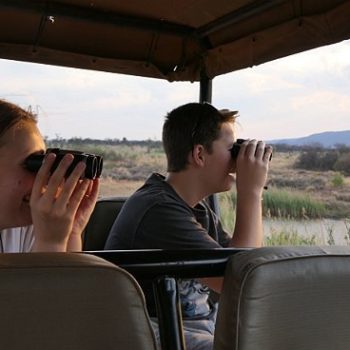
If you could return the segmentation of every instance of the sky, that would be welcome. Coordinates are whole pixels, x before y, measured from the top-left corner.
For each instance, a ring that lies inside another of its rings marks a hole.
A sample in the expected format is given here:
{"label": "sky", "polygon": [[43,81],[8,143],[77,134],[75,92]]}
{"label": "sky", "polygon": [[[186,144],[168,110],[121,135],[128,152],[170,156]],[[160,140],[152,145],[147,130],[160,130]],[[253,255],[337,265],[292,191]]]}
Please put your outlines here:
{"label": "sky", "polygon": [[[101,139],[160,140],[164,116],[175,107],[188,102],[198,101],[199,91],[199,83],[173,82],[108,73],[27,63],[0,59],[0,97],[26,108],[30,106],[38,115],[38,125],[43,135],[51,139],[59,137],[66,138],[75,137]],[[254,67],[216,77],[213,81],[213,105],[220,109],[225,108],[239,111],[237,130],[237,137],[268,140],[301,137],[326,131],[350,130],[350,40],[340,43],[308,51]]]}

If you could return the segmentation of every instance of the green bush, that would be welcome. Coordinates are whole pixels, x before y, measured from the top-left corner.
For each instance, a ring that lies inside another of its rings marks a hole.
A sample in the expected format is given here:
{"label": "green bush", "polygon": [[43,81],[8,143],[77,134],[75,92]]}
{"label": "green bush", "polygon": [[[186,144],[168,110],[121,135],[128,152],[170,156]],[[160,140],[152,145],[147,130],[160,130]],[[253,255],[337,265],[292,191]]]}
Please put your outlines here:
{"label": "green bush", "polygon": [[339,154],[336,150],[326,151],[322,151],[315,149],[310,148],[310,149],[301,153],[295,164],[295,167],[308,170],[319,170],[324,171],[329,170],[333,170],[334,166],[338,159]]}
{"label": "green bush", "polygon": [[350,175],[350,153],[342,153],[336,162],[334,166],[334,170],[343,172],[344,174],[349,175]]}
{"label": "green bush", "polygon": [[336,187],[342,187],[344,184],[344,178],[340,173],[336,173],[333,177],[331,181],[333,186]]}
{"label": "green bush", "polygon": [[334,149],[324,149],[317,147],[310,147],[302,151],[294,164],[295,168],[310,170],[315,170],[322,171],[333,170],[342,172],[346,174],[350,174],[350,148],[348,147],[340,145]]}

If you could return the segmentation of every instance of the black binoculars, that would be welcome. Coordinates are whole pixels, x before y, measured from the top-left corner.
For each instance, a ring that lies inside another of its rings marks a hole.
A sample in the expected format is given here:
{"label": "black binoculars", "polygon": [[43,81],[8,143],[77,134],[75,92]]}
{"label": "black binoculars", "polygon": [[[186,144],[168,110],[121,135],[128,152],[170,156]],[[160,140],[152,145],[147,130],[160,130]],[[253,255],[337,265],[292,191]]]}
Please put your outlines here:
{"label": "black binoculars", "polygon": [[[245,141],[247,140],[243,139],[237,139],[230,151],[231,151],[231,155],[233,159],[237,158],[238,155],[240,150],[240,145]],[[272,154],[271,153],[269,160],[270,162],[272,158]],[[266,152],[266,147],[265,150]]]}
{"label": "black binoculars", "polygon": [[98,178],[101,176],[103,165],[103,158],[97,155],[85,153],[80,151],[68,150],[61,149],[57,148],[48,148],[45,154],[35,155],[37,154],[31,155],[25,160],[25,166],[29,171],[34,172],[38,172],[44,160],[45,156],[49,153],[56,153],[56,158],[52,166],[51,171],[52,173],[58,166],[63,157],[67,154],[71,154],[75,157],[72,163],[69,167],[65,175],[67,178],[79,162],[83,161],[86,165],[85,171],[82,177],[83,178],[93,179]]}

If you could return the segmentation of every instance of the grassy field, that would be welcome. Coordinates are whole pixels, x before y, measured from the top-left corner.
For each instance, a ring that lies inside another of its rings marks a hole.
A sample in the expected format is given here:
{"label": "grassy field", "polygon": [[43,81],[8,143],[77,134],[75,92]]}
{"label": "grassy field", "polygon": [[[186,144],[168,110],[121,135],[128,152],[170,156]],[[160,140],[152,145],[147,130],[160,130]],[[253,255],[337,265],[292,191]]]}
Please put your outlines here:
{"label": "grassy field", "polygon": [[280,199],[287,196],[294,197],[292,201],[295,205],[298,201],[299,213],[301,207],[311,210],[305,214],[309,217],[317,217],[319,212],[321,217],[343,218],[350,217],[350,177],[333,171],[314,171],[295,169],[294,165],[298,155],[297,151],[294,153],[275,153],[269,175],[269,184],[272,189],[282,191],[279,196]]}
{"label": "grassy field", "polygon": [[[268,181],[268,190],[264,192],[264,215],[268,217],[303,218],[316,218],[320,217],[345,218],[350,216],[350,178],[331,171],[319,172],[294,169],[293,165],[298,153],[275,153],[271,163]],[[101,197],[118,196],[127,196],[143,184],[144,180],[154,171],[165,173],[165,159],[163,154],[159,152],[145,149],[141,147],[122,149],[119,159],[105,160],[101,192]],[[220,195],[220,200],[223,212],[231,211],[234,206],[235,198],[235,190]],[[340,184],[335,180],[340,177]]]}
{"label": "grassy field", "polygon": [[[341,219],[350,217],[350,177],[333,171],[315,171],[296,169],[295,164],[300,153],[296,151],[292,152],[279,152],[275,151],[270,166],[268,181],[268,190],[264,192],[264,216],[269,217],[298,218],[302,219],[324,217]],[[104,165],[100,197],[127,196],[137,189],[152,172],[166,173],[166,159],[159,142],[147,141],[137,141],[117,142],[108,144],[102,141],[77,139],[72,141],[61,140],[49,142],[49,147],[57,147],[83,150],[90,153],[101,154],[104,158]],[[219,195],[223,216],[225,221],[225,213],[232,213],[235,201],[235,190]]]}
{"label": "grassy field", "polygon": [[[332,218],[345,223],[345,244],[350,244],[350,177],[333,171],[313,171],[296,169],[294,165],[299,155],[298,152],[283,153],[275,151],[270,166],[268,181],[268,190],[264,191],[263,202],[263,213],[266,220],[277,219],[300,221],[306,222],[318,218]],[[160,145],[152,143],[148,144],[141,143],[129,144],[103,144],[91,142],[83,143],[77,142],[71,143],[51,143],[49,147],[57,147],[83,150],[90,153],[101,154],[104,158],[104,166],[101,186],[100,197],[128,196],[143,184],[145,179],[153,172],[166,173],[166,160]],[[277,229],[273,227],[269,229],[264,239],[264,246],[279,245],[304,245],[323,244],[323,241],[330,245],[335,244],[333,228],[327,230],[326,238],[320,241],[316,234],[306,237],[295,229],[285,226]],[[221,219],[224,227],[231,233],[233,229],[236,197],[235,188],[228,192],[219,194],[220,210]]]}

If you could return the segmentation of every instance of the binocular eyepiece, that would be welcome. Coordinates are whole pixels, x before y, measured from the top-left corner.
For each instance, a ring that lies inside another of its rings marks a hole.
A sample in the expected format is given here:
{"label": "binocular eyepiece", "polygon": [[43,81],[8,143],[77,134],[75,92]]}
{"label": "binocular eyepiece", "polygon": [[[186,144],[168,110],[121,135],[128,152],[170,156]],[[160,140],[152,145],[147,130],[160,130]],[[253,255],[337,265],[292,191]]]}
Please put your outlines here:
{"label": "binocular eyepiece", "polygon": [[[97,155],[85,153],[80,151],[68,150],[61,149],[57,148],[49,148],[46,153],[56,153],[56,158],[52,166],[51,171],[52,173],[58,166],[63,157],[67,154],[72,154],[74,157],[72,164],[69,167],[64,177],[68,177],[79,162],[83,161],[86,165],[85,171],[82,177],[83,178],[93,179],[98,178],[101,176],[103,165],[103,157]],[[45,158],[45,154],[38,155],[34,154],[29,156],[25,161],[25,165],[28,170],[36,173],[40,168]]]}
{"label": "binocular eyepiece", "polygon": [[[245,141],[247,140],[243,139],[237,139],[235,143],[233,145],[230,151],[231,151],[231,154],[232,158],[236,159],[239,153],[240,149],[240,145]],[[272,154],[271,153],[269,160],[270,162],[272,158]],[[266,147],[265,150],[266,152]]]}

